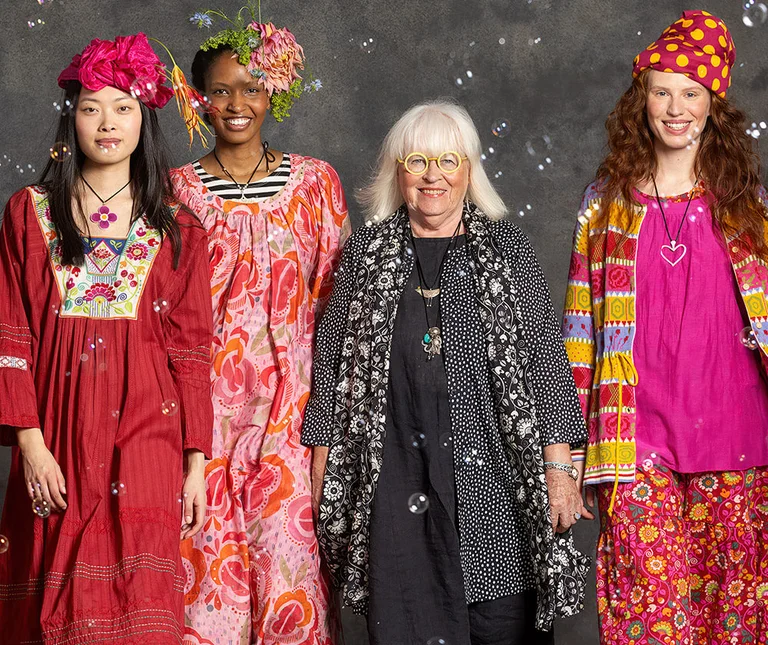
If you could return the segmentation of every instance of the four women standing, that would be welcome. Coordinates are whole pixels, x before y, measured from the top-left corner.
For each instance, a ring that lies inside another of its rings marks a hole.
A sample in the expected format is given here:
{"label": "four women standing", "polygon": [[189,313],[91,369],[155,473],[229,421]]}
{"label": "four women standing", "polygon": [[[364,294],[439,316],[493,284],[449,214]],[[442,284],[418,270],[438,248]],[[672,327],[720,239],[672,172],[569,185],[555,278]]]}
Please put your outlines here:
{"label": "four women standing", "polygon": [[[62,115],[54,155],[40,183],[11,198],[0,231],[0,430],[4,442],[17,445],[0,533],[9,537],[14,558],[0,558],[0,622],[8,642],[79,643],[334,643],[338,626],[320,550],[347,605],[367,615],[371,643],[550,643],[552,620],[581,608],[587,565],[567,531],[583,514],[579,481],[596,486],[602,521],[598,554],[598,602],[604,644],[768,642],[765,528],[768,524],[768,396],[763,358],[768,347],[765,210],[757,160],[740,113],[725,100],[736,52],[724,22],[704,11],[687,12],[635,59],[635,80],[607,121],[610,151],[585,197],[575,239],[564,325],[566,345],[588,429],[586,433],[543,277],[526,237],[502,216],[507,211],[482,170],[479,139],[468,113],[451,103],[422,104],[405,113],[384,141],[376,177],[362,195],[369,221],[351,239],[337,268],[349,226],[341,183],[328,163],[271,149],[260,133],[268,109],[280,122],[302,90],[303,52],[289,32],[255,18],[206,40],[193,63],[193,83],[209,97],[208,118],[218,140],[210,155],[172,172],[175,203],[153,112],[170,98],[159,61],[143,35],[93,42],[59,78],[74,111]],[[314,331],[336,275],[333,295],[317,336],[312,393]]]}

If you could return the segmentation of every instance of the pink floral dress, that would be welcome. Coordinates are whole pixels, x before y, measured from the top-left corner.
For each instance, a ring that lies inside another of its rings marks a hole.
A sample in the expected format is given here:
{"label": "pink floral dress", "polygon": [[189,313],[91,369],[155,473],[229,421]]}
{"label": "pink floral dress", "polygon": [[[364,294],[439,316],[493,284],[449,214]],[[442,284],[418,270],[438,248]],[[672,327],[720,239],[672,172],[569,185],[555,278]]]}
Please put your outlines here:
{"label": "pink floral dress", "polygon": [[290,155],[290,175],[285,186],[275,195],[262,200],[226,201],[209,191],[190,164],[172,172],[177,198],[198,215],[208,232],[214,323],[212,379],[215,416],[213,458],[206,466],[208,508],[204,530],[181,546],[187,576],[185,601],[187,625],[185,644],[333,644],[337,622],[333,611],[328,578],[321,564],[315,535],[310,492],[311,451],[300,444],[300,430],[311,383],[313,338],[318,313],[329,294],[342,242],[350,230],[345,199],[338,175],[328,163],[307,157]]}

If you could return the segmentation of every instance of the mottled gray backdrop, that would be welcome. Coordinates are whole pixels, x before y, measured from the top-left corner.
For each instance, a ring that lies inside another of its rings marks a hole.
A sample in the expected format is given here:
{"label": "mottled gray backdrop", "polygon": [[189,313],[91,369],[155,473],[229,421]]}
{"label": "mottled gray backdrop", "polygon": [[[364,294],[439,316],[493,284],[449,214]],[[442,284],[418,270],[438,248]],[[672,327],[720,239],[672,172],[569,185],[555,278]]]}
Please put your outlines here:
{"label": "mottled gray backdrop", "polygon": [[[267,123],[265,136],[274,148],[325,158],[337,168],[347,192],[354,225],[361,224],[353,194],[368,178],[380,141],[394,121],[410,104],[437,97],[453,97],[464,103],[475,120],[488,153],[487,169],[516,221],[531,237],[551,286],[556,308],[562,304],[572,229],[582,189],[591,179],[604,147],[604,118],[630,82],[632,58],[684,10],[704,8],[724,19],[733,33],[738,53],[731,99],[747,111],[751,121],[768,120],[768,24],[748,29],[742,22],[742,0],[711,0],[704,6],[669,0],[324,0],[297,2],[265,1],[263,16],[291,29],[304,48],[313,72],[323,85],[319,92],[304,97],[284,124]],[[0,136],[0,196],[5,202],[15,190],[32,181],[44,164],[55,132],[58,72],[94,37],[108,38],[141,30],[167,43],[187,72],[194,52],[209,32],[200,31],[187,20],[201,6],[192,0],[3,0],[3,19],[0,25],[0,101],[3,124]],[[558,645],[597,644],[594,592],[592,588],[584,613],[559,625]],[[178,165],[202,155],[200,146],[188,151],[182,126],[169,103],[161,118]],[[367,644],[363,622],[350,616],[346,632],[348,645]],[[585,523],[576,530],[580,547],[592,553],[597,531],[595,523]],[[0,451],[0,493],[4,495],[10,452]],[[492,135],[492,126],[501,119],[509,121],[508,135],[502,138]],[[209,5],[233,12],[240,4],[234,0]]]}

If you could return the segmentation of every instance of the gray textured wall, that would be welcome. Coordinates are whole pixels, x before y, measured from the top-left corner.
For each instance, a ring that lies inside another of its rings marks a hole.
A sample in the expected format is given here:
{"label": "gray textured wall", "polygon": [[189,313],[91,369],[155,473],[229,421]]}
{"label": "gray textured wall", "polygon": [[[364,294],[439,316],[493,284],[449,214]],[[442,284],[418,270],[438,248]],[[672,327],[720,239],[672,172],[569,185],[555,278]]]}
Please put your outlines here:
{"label": "gray textured wall", "polygon": [[[381,139],[396,118],[412,103],[440,96],[454,96],[470,110],[486,146],[495,150],[487,162],[490,174],[518,224],[529,234],[544,266],[558,309],[563,297],[571,234],[581,191],[591,178],[604,146],[603,120],[630,81],[631,59],[685,9],[704,8],[723,18],[731,29],[739,52],[731,98],[755,121],[768,120],[768,24],[750,29],[741,22],[741,0],[711,0],[703,6],[672,0],[444,0],[319,0],[315,2],[265,2],[263,16],[294,31],[324,89],[298,103],[289,122],[267,125],[265,136],[275,148],[326,158],[337,168],[350,198],[353,223],[361,223],[352,195],[369,174]],[[199,43],[207,36],[186,20],[200,5],[194,0],[3,0],[0,61],[2,128],[0,136],[0,197],[4,201],[42,168],[51,145],[60,94],[55,83],[59,71],[94,37],[108,38],[142,30],[166,43],[186,70]],[[560,625],[557,645],[598,643],[593,590],[585,613]],[[201,149],[187,150],[182,127],[170,104],[161,118],[178,164],[201,155]],[[577,538],[582,548],[592,553],[597,528],[594,522],[577,528]],[[347,645],[367,643],[361,621],[348,619]],[[500,140],[491,133],[492,124],[503,117],[510,123],[509,135]],[[4,494],[9,452],[0,452],[0,494]],[[453,81],[471,69],[472,80],[461,90]],[[229,12],[240,5],[236,0],[210,3]],[[360,44],[372,38],[374,49],[366,52]]]}

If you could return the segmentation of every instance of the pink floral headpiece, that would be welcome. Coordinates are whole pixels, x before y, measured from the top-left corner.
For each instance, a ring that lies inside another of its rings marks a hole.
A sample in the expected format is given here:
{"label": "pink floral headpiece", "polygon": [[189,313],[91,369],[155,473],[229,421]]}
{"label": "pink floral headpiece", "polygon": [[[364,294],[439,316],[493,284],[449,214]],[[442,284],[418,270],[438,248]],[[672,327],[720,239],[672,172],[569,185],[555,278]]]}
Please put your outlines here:
{"label": "pink floral headpiece", "polygon": [[58,85],[65,89],[69,81],[79,81],[87,90],[98,91],[106,87],[113,87],[131,94],[153,109],[164,107],[173,95],[172,89],[164,85],[166,78],[165,67],[156,54],[144,32],[128,36],[119,36],[113,41],[95,39],[79,54],[73,57],[71,64],[59,75]]}
{"label": "pink floral headpiece", "polygon": [[294,35],[286,28],[276,29],[272,22],[264,23],[253,22],[246,28],[257,33],[262,45],[253,48],[247,69],[255,76],[260,77],[270,97],[276,92],[287,92],[295,81],[302,79],[297,70],[304,68],[304,55],[303,48],[297,43]]}
{"label": "pink floral headpiece", "polygon": [[225,48],[233,51],[242,65],[256,78],[260,79],[270,98],[272,116],[279,122],[290,116],[290,109],[295,101],[305,92],[319,90],[322,86],[320,79],[313,79],[305,84],[299,71],[305,69],[305,57],[303,49],[297,42],[294,35],[286,28],[276,28],[273,22],[261,22],[260,2],[250,2],[239,10],[234,19],[217,10],[208,10],[196,13],[189,20],[202,28],[210,28],[213,24],[213,16],[225,20],[230,26],[209,38],[199,47],[203,51]]}

